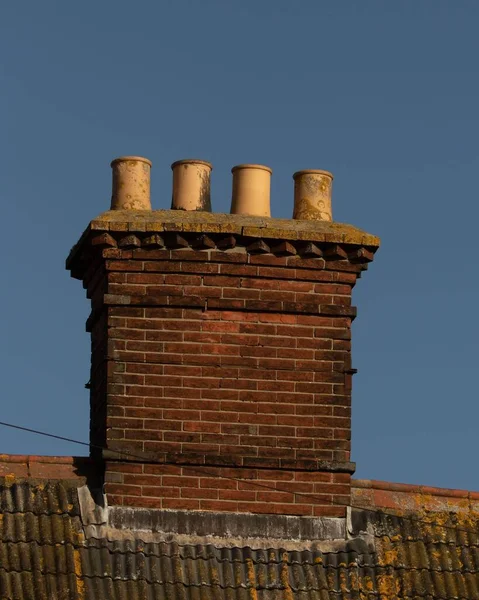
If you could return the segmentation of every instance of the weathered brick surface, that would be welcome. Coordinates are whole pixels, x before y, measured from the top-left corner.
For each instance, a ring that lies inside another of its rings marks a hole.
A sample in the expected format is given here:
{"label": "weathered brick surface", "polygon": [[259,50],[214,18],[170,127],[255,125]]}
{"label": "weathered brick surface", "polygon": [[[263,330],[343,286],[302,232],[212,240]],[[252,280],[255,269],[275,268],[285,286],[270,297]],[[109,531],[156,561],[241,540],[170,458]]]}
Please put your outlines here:
{"label": "weathered brick surface", "polygon": [[[143,249],[138,259],[115,260],[106,260],[108,311],[108,395],[110,407],[107,418],[107,440],[124,449],[166,452],[190,452],[275,458],[349,460],[350,398],[345,385],[350,365],[351,288],[354,282],[348,273],[339,272],[325,273],[321,263],[305,259],[298,279],[295,259],[294,267],[288,266],[289,258],[252,256],[258,263],[273,259],[283,266],[268,267],[261,277],[261,267],[235,262],[221,263],[204,252],[186,251],[154,251],[155,261]],[[194,275],[183,271],[192,264],[196,266]],[[321,274],[327,281],[317,282]]]}
{"label": "weathered brick surface", "polygon": [[[214,242],[169,232],[161,236],[179,249],[156,248],[131,237],[100,239],[99,243],[119,246],[99,249],[82,276],[93,308],[87,326],[92,336],[91,404],[91,441],[109,450],[106,466],[106,487],[110,504],[201,510],[341,516],[350,496],[351,366],[351,323],[356,311],[351,305],[351,290],[364,267],[362,255],[348,261],[347,257],[353,250],[326,244],[322,250],[317,244],[306,257],[298,255],[296,246],[283,241],[248,239],[227,251],[209,248]],[[224,247],[236,245],[230,238],[224,238]],[[265,252],[274,247],[279,255]],[[126,462],[119,453],[130,454]]]}
{"label": "weathered brick surface", "polygon": [[128,506],[143,506],[153,508],[286,514],[309,516],[345,516],[345,506],[349,504],[350,490],[350,474],[245,468],[185,466],[158,464],[134,464],[113,462],[107,464],[106,489],[110,503]]}
{"label": "weathered brick surface", "polygon": [[25,478],[52,479],[69,479],[86,478],[87,475],[94,473],[95,467],[94,461],[89,458],[82,457],[21,455],[8,455],[2,454],[0,457],[0,476],[5,478],[7,483],[11,484],[18,479],[21,480]]}

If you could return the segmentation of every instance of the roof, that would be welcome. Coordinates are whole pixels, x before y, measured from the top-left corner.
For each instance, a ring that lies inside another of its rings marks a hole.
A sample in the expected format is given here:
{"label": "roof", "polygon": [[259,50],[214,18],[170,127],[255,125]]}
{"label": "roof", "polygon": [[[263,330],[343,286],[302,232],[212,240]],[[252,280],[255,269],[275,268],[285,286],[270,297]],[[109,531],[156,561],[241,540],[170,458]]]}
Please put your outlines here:
{"label": "roof", "polygon": [[[156,531],[119,527],[115,522],[96,525],[109,512],[90,496],[94,481],[81,461],[66,459],[56,464],[55,459],[43,460],[23,458],[2,464],[4,476],[0,478],[0,598],[20,600],[120,599],[137,600],[207,600],[256,600],[423,599],[479,599],[479,530],[478,493],[357,480],[353,492],[353,506],[349,511],[343,539],[292,540],[288,545],[279,540],[267,539],[262,547],[219,540],[215,542]],[[48,476],[41,478],[21,473],[26,464],[39,466]]]}

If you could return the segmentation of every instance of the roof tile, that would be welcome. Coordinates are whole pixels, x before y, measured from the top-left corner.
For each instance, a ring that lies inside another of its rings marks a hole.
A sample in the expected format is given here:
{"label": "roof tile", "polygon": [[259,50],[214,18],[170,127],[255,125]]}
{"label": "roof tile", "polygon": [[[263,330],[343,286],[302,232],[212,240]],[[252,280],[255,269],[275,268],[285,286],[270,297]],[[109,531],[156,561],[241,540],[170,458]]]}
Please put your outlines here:
{"label": "roof tile", "polygon": [[319,550],[318,543],[304,542],[303,549],[285,550],[281,548],[219,547],[212,544],[180,544],[174,541],[143,541],[141,532],[132,532],[117,540],[84,537],[77,494],[78,482],[25,480],[13,482],[5,477],[0,488],[0,599],[61,600],[108,598],[114,600],[285,600],[394,599],[456,599],[479,600],[479,515],[471,512],[428,512],[390,515],[380,509],[352,511],[351,537],[334,550]]}

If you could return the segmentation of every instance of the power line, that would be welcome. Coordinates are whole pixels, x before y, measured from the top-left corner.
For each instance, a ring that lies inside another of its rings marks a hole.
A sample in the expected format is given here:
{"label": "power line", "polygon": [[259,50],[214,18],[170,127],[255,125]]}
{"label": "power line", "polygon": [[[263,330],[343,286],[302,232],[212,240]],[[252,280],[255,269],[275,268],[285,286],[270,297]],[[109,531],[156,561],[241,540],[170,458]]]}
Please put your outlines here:
{"label": "power line", "polygon": [[[30,428],[6,422],[0,421],[0,426],[23,431],[46,437],[60,440],[100,450],[105,450],[123,456],[128,456],[139,460],[144,461],[146,457],[129,452],[108,449],[99,445]],[[201,469],[194,465],[182,464],[177,465],[199,474],[211,476],[244,483],[244,479],[238,478],[212,471],[202,466]],[[292,494],[292,495],[314,500],[320,500],[317,496],[303,492],[298,492],[270,486],[249,480],[247,484],[272,491]],[[400,518],[416,523],[420,523],[460,532],[478,534],[478,531],[427,521],[423,519],[418,519],[401,515]],[[363,507],[358,505],[338,503],[331,500],[332,505],[344,507],[349,506],[356,509],[374,513],[376,514],[379,510]],[[154,464],[170,464],[165,461],[155,460],[148,460]],[[389,516],[398,516],[393,513],[387,512],[383,507],[380,511]],[[168,453],[174,455],[181,455],[181,453]]]}
{"label": "power line", "polygon": [[[85,442],[62,436],[57,435],[34,429],[5,422],[0,421],[0,425],[3,426],[36,434],[60,440],[78,444],[90,447],[95,447],[95,445]],[[97,448],[101,448],[99,445]]]}

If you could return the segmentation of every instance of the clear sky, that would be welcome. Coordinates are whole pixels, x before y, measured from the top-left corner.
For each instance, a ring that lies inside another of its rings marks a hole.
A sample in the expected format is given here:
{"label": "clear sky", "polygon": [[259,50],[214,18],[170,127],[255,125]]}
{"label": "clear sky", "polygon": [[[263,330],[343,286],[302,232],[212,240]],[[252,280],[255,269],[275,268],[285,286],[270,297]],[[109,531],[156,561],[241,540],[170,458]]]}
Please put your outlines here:
{"label": "clear sky", "polygon": [[[66,273],[63,260],[90,220],[110,206],[110,159],[128,153],[151,158],[153,208],[170,208],[172,161],[193,156],[213,162],[212,197],[214,211],[229,212],[232,166],[246,161],[273,167],[272,215],[290,218],[293,204],[292,172],[309,167],[333,171],[333,217],[338,221],[350,223],[382,237],[382,248],[354,291],[359,315],[353,326],[353,366],[360,369],[353,386],[353,456],[359,477],[479,490],[477,473],[479,298],[477,246],[479,149],[479,2],[475,0],[181,0],[109,0],[76,2],[28,0],[2,3],[0,10],[0,152],[2,276],[0,300],[2,397],[0,419],[87,441],[88,435],[89,338],[83,327],[90,308],[81,284]],[[84,454],[87,448],[0,428],[0,452],[30,454]]]}

